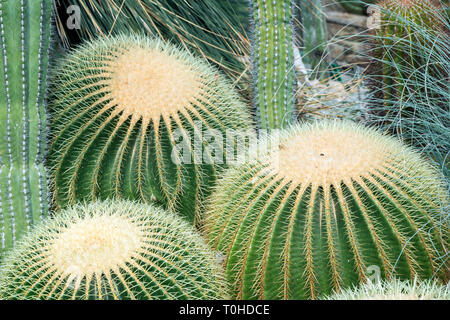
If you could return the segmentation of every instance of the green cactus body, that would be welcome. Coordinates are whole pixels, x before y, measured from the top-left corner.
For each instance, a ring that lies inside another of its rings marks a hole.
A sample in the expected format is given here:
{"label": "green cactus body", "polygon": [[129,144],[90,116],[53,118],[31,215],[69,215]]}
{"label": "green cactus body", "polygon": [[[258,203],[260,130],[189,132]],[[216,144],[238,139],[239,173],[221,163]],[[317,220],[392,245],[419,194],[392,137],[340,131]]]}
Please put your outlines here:
{"label": "green cactus body", "polygon": [[[220,150],[214,151],[204,131],[215,130],[221,137],[225,137],[226,130],[251,130],[251,120],[245,106],[226,80],[206,64],[174,46],[143,37],[120,36],[87,44],[60,61],[52,81],[52,92],[49,108],[53,130],[49,155],[49,161],[56,187],[55,196],[57,203],[61,206],[83,200],[102,199],[115,196],[128,199],[157,200],[166,206],[179,211],[188,220],[193,221],[201,201],[215,181],[218,172],[227,160],[220,157]],[[189,147],[180,151],[179,146]]]}
{"label": "green cactus body", "polygon": [[295,106],[295,89],[296,81],[294,63],[294,41],[293,12],[294,8],[292,0],[277,1],[273,0],[252,0],[252,20],[253,35],[252,39],[254,99],[254,106],[259,128],[264,130],[282,128],[293,122]]}
{"label": "green cactus body", "polygon": [[51,0],[23,0],[19,1],[0,1],[0,48],[2,56],[0,70],[0,104],[0,260],[7,250],[15,245],[16,240],[36,222],[47,216],[48,206],[46,172],[43,163],[46,146],[46,115],[44,101],[46,86],[52,5]]}
{"label": "green cactus body", "polygon": [[366,12],[367,6],[376,2],[378,0],[338,0],[338,1],[345,10],[351,13],[360,14],[365,14]]}
{"label": "green cactus body", "polygon": [[414,152],[394,139],[355,124],[335,121],[292,127],[281,134],[279,145],[267,156],[257,161],[230,169],[216,187],[204,218],[204,229],[211,247],[225,255],[226,275],[233,291],[232,297],[240,299],[312,299],[368,280],[373,268],[379,269],[381,278],[399,277],[405,279],[436,277],[442,279],[448,267],[444,252],[449,240],[448,225],[440,211],[441,204],[450,202],[436,171]]}
{"label": "green cactus body", "polygon": [[222,299],[227,297],[222,269],[202,238],[181,218],[152,206],[125,201],[115,201],[109,200],[105,202],[95,202],[85,205],[78,205],[61,211],[59,215],[37,226],[8,254],[4,264],[0,270],[0,299],[60,300],[75,299],[115,300],[140,299],[144,300],[177,299]]}

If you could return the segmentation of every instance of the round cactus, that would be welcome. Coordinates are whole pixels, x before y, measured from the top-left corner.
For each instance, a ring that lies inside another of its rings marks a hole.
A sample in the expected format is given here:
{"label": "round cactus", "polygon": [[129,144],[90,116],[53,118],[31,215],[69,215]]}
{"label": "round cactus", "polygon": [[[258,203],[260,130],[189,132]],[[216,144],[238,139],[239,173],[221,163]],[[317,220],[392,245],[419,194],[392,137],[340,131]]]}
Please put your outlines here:
{"label": "round cactus", "polygon": [[[49,163],[56,186],[55,191],[56,202],[60,207],[81,200],[103,199],[114,196],[121,198],[149,200],[155,198],[166,206],[179,211],[192,222],[202,197],[208,194],[209,187],[215,182],[217,173],[225,161],[215,153],[204,131],[215,130],[224,136],[227,129],[251,129],[251,117],[228,81],[207,64],[186,52],[160,40],[136,36],[120,36],[88,43],[61,60],[53,73],[49,108],[53,132],[49,156]],[[185,155],[177,148],[181,145],[189,147]]]}
{"label": "round cactus", "polygon": [[412,283],[408,281],[401,281],[396,279],[391,281],[376,282],[378,283],[369,282],[358,287],[346,289],[342,292],[331,295],[325,298],[327,300],[450,300],[450,287],[447,285],[445,286],[433,281],[429,281],[419,282],[415,281]]}
{"label": "round cactus", "polygon": [[448,200],[437,174],[419,155],[393,138],[383,135],[376,131],[352,123],[335,121],[293,127],[281,133],[277,144],[264,158],[229,169],[216,187],[203,222],[210,246],[225,257],[226,276],[231,284],[233,298],[254,299],[309,299],[365,281],[373,268],[379,268],[381,278],[390,278],[394,275],[403,278],[417,278],[444,277],[446,259],[443,258],[449,230],[438,220],[442,217],[440,209]]}
{"label": "round cactus", "polygon": [[214,256],[201,238],[188,223],[178,217],[150,205],[144,205],[126,201],[95,202],[87,205],[78,205],[62,210],[58,216],[39,225],[10,253],[0,271],[0,299],[96,299],[100,300],[113,299],[220,299],[226,297],[222,271]]}

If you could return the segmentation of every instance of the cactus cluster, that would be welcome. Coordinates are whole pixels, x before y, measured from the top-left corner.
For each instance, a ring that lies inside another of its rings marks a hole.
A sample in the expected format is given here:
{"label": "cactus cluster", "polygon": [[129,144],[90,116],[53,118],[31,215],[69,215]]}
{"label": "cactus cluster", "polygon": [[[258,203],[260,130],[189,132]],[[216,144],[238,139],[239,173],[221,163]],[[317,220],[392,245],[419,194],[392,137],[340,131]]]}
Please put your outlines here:
{"label": "cactus cluster", "polygon": [[22,242],[8,256],[0,270],[0,299],[42,299],[46,300],[87,299],[105,300],[114,299],[223,299],[227,297],[221,268],[201,237],[182,219],[158,208],[126,201],[107,201],[75,206],[62,211],[55,218],[35,227],[34,232],[23,238]]}
{"label": "cactus cluster", "polygon": [[212,196],[209,208],[204,217],[204,231],[211,247],[226,257],[225,266],[233,297],[241,299],[312,299],[368,280],[368,267],[377,266],[380,270],[380,277],[389,279],[396,275],[402,279],[445,278],[449,268],[445,253],[449,239],[448,227],[442,224],[441,205],[450,202],[437,172],[416,153],[396,140],[371,129],[349,122],[330,121],[296,126],[282,132],[278,146],[272,147],[272,152],[258,160],[229,170],[218,184]]}
{"label": "cactus cluster", "polygon": [[[117,36],[88,43],[76,50],[60,61],[52,78],[50,111],[53,132],[51,140],[49,162],[55,185],[55,198],[60,207],[81,200],[103,199],[110,197],[149,200],[155,199],[171,209],[175,209],[193,223],[201,201],[208,193],[226,159],[213,151],[205,131],[213,131],[225,138],[227,129],[244,130],[251,128],[251,120],[245,105],[241,102],[228,81],[207,64],[186,52],[160,40],[137,36]],[[185,146],[189,150],[179,150],[179,145]]]}
{"label": "cactus cluster", "polygon": [[251,4],[252,34],[253,93],[253,100],[257,121],[258,128],[265,130],[282,128],[294,121],[296,75],[295,77],[294,58],[294,0],[253,0]]}
{"label": "cactus cluster", "polygon": [[48,213],[47,180],[46,171],[43,165],[46,148],[47,119],[44,103],[48,63],[52,7],[52,0],[27,0],[7,1],[1,0],[0,5],[0,48],[1,52],[0,81],[0,262],[5,254],[34,223],[43,219]]}

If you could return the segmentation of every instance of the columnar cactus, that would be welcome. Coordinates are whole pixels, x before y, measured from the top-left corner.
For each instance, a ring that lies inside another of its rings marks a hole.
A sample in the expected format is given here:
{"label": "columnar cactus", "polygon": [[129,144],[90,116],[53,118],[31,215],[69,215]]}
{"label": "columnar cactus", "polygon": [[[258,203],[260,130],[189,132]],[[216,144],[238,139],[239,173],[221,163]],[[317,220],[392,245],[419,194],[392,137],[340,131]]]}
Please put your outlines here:
{"label": "columnar cactus", "polygon": [[295,106],[295,89],[296,81],[294,63],[294,0],[251,0],[252,31],[253,79],[253,100],[258,126],[262,130],[281,128],[293,122]]}
{"label": "columnar cactus", "polygon": [[204,230],[211,246],[225,257],[226,275],[231,285],[233,297],[245,299],[309,299],[366,281],[374,268],[379,269],[380,278],[399,277],[403,279],[416,278],[444,278],[448,265],[445,254],[449,239],[448,226],[440,211],[441,204],[450,203],[436,171],[421,159],[419,155],[393,138],[385,136],[374,130],[347,122],[324,122],[290,128],[281,134],[279,145],[266,157],[229,170],[217,186],[204,219]]}
{"label": "columnar cactus", "polygon": [[25,0],[9,1],[1,0],[0,5],[0,49],[1,53],[0,82],[0,261],[7,250],[14,246],[15,242],[35,223],[47,215],[48,207],[46,173],[43,163],[46,147],[47,132],[46,115],[44,103],[48,63],[52,6],[52,0]]}
{"label": "columnar cactus", "polygon": [[[430,99],[435,93],[429,89],[427,81],[435,82],[439,80],[424,77],[424,74],[439,75],[443,72],[441,62],[435,60],[433,46],[440,46],[436,42],[444,28],[445,20],[433,0],[383,0],[377,3],[379,7],[381,16],[380,25],[376,28],[375,47],[371,52],[373,59],[372,66],[369,70],[372,90],[377,102],[387,106],[394,105],[400,100],[409,100],[411,95],[419,99],[422,94]],[[402,117],[414,117],[414,111],[409,108],[399,111]],[[388,107],[381,114],[387,113]]]}
{"label": "columnar cactus", "polygon": [[88,43],[61,60],[52,78],[50,111],[53,133],[51,141],[49,161],[56,188],[55,197],[59,205],[73,204],[78,200],[102,199],[115,196],[121,198],[149,200],[154,198],[168,207],[180,211],[188,220],[193,221],[201,201],[215,181],[218,172],[225,161],[220,144],[212,146],[208,132],[214,132],[225,141],[226,129],[240,130],[251,129],[251,120],[245,105],[241,102],[229,83],[210,66],[186,52],[162,41],[138,36],[119,36]]}
{"label": "columnar cactus", "polygon": [[450,287],[430,280],[421,282],[413,281],[412,283],[409,281],[401,281],[397,279],[391,281],[373,282],[369,282],[358,287],[354,288],[349,288],[340,293],[336,293],[325,298],[327,300],[450,300]]}
{"label": "columnar cactus", "polygon": [[188,223],[174,215],[152,206],[125,201],[109,201],[103,202],[95,202],[85,205],[77,205],[62,211],[56,217],[36,226],[8,256],[0,270],[0,299],[60,300],[73,299],[93,299],[98,300],[123,299],[221,299],[227,297],[223,274],[214,254],[210,252],[203,240]]}

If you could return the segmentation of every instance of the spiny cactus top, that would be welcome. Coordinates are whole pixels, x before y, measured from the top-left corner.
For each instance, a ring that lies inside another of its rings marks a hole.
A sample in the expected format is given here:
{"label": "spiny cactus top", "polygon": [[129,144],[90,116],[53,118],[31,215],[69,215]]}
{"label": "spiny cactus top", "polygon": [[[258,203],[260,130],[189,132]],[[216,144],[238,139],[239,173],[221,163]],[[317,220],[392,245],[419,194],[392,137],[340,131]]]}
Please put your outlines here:
{"label": "spiny cactus top", "polygon": [[413,281],[412,283],[409,281],[401,281],[397,279],[391,281],[373,282],[369,282],[358,287],[354,288],[349,288],[340,293],[336,293],[325,298],[328,300],[450,300],[450,287],[430,280],[421,282]]}
{"label": "spiny cactus top", "polygon": [[0,261],[5,253],[35,222],[40,220],[47,215],[48,207],[46,174],[43,164],[46,147],[47,118],[44,103],[46,91],[52,8],[52,0],[0,0],[0,164]]}
{"label": "spiny cactus top", "polygon": [[[149,200],[152,196],[171,208],[177,209],[192,222],[201,197],[208,193],[208,189],[214,182],[221,163],[219,158],[211,151],[205,131],[216,130],[224,138],[226,129],[243,130],[251,128],[251,120],[246,108],[228,82],[210,66],[186,52],[162,41],[138,36],[119,36],[86,44],[63,59],[54,71],[50,108],[53,130],[50,157],[50,163],[56,187],[55,196],[59,205],[73,203],[78,199],[91,199],[115,196],[124,198]],[[188,153],[181,155],[175,151],[180,139],[188,145]]]}
{"label": "spiny cactus top", "polygon": [[215,299],[226,298],[221,268],[217,263],[216,258],[193,228],[180,218],[149,205],[138,204],[126,201],[107,201],[74,206],[63,211],[56,217],[38,226],[8,255],[4,265],[0,270],[0,299],[97,299],[101,300],[112,299]]}
{"label": "spiny cactus top", "polygon": [[449,202],[436,172],[414,152],[395,139],[355,124],[343,122],[322,122],[309,125],[297,126],[283,132],[278,146],[267,156],[258,161],[230,169],[217,186],[204,219],[205,230],[211,246],[226,257],[226,273],[236,298],[295,299],[313,298],[367,279],[370,268],[378,268],[382,278],[389,278],[394,275],[404,278],[443,278],[446,271],[445,248],[449,236],[447,227],[440,221],[442,208]]}

